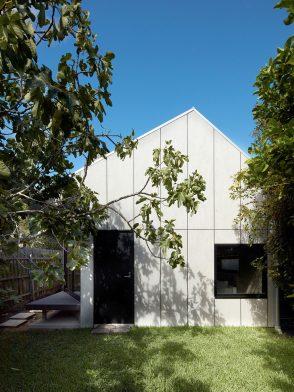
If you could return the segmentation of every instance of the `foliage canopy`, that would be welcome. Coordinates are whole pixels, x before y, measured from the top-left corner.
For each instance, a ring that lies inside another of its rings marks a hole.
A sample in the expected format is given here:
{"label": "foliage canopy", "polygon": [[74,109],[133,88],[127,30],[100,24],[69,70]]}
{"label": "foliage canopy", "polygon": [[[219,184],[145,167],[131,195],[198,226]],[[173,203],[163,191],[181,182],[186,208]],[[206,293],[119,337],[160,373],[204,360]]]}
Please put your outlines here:
{"label": "foliage canopy", "polygon": [[[105,204],[100,203],[99,195],[84,185],[88,166],[98,157],[106,158],[109,143],[113,144],[117,155],[122,160],[131,155],[137,144],[133,133],[124,138],[119,134],[105,131],[102,125],[106,106],[112,106],[109,89],[112,79],[114,53],[101,53],[95,35],[91,29],[89,13],[82,8],[80,0],[0,0],[0,218],[0,244],[3,253],[13,252],[20,246],[33,243],[42,236],[52,236],[60,246],[67,244],[69,254],[68,261],[71,270],[88,262],[88,239],[107,218],[109,209],[115,210],[112,201]],[[168,141],[163,151],[155,150],[153,156],[154,166],[146,171],[146,186],[135,193],[139,198],[141,223],[126,222],[136,235],[149,242],[159,243],[171,266],[182,265],[184,261],[181,251],[182,247],[181,237],[174,231],[174,220],[166,221],[161,212],[161,203],[184,205],[189,213],[196,213],[199,202],[204,201],[205,182],[199,173],[195,172],[186,180],[181,183],[177,180],[188,157],[175,150]],[[66,38],[72,49],[61,56],[58,62],[58,71],[55,76],[50,68],[38,61],[38,50],[41,45],[47,45],[49,50],[53,43],[61,45]],[[85,157],[85,168],[82,176],[72,175],[72,159],[81,156]],[[155,188],[164,187],[167,191],[167,197],[161,198],[159,192],[149,193],[145,191],[149,181]],[[151,219],[152,210],[161,219],[160,227],[155,228]],[[54,267],[48,280],[57,278]],[[98,127],[94,126],[93,119],[98,119]]]}
{"label": "foliage canopy", "polygon": [[[255,84],[258,101],[252,112],[256,123],[256,128],[254,132],[254,141],[248,151],[251,157],[247,161],[248,167],[237,175],[233,193],[234,197],[241,197],[249,202],[242,205],[238,219],[243,221],[244,226],[252,242],[259,237],[265,237],[266,250],[270,257],[269,270],[271,275],[280,286],[288,293],[293,286],[294,280],[294,162],[294,36],[291,36],[286,42],[283,48],[278,48],[275,59],[270,59],[267,65],[260,71]],[[294,20],[294,4],[292,0],[281,0],[275,8],[287,8],[289,13],[285,23],[290,25]]]}

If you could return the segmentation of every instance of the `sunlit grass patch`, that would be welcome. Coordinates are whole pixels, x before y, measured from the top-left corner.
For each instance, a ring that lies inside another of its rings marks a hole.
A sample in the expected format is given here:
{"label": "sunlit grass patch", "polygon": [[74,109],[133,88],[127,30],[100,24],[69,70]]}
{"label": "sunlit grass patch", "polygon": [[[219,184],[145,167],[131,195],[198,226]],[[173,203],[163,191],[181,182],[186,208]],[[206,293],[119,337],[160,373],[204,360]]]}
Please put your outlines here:
{"label": "sunlit grass patch", "polygon": [[294,339],[276,334],[272,329],[252,328],[181,328],[134,328],[128,335],[92,335],[89,330],[34,332],[19,333],[1,332],[0,337],[0,379],[1,391],[39,391],[59,391],[152,392],[206,392],[210,391],[221,392],[247,392],[293,391],[294,379]]}

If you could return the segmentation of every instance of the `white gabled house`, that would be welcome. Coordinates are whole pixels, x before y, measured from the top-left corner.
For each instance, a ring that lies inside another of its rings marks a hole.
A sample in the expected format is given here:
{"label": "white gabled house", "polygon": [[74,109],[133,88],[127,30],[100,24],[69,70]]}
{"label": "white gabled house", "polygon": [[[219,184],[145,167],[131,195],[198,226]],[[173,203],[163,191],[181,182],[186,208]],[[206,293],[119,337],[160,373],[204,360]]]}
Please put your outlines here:
{"label": "white gabled house", "polygon": [[[163,260],[152,255],[144,242],[134,236],[120,216],[111,211],[108,221],[93,241],[93,258],[88,267],[81,270],[81,327],[91,327],[95,324],[112,323],[126,323],[141,326],[177,326],[181,325],[200,326],[226,325],[239,326],[273,326],[278,324],[276,290],[271,280],[263,273],[251,266],[250,261],[263,252],[262,244],[247,246],[240,226],[236,227],[234,221],[242,200],[232,200],[229,195],[229,188],[232,184],[232,176],[242,168],[247,157],[241,150],[196,110],[193,108],[139,137],[139,144],[132,157],[122,162],[114,153],[108,154],[107,159],[98,159],[88,169],[86,184],[98,193],[102,204],[141,189],[146,182],[145,171],[152,163],[152,150],[164,145],[165,140],[171,140],[174,147],[190,157],[186,167],[185,176],[197,169],[206,181],[205,202],[201,203],[197,214],[191,217],[182,208],[161,206],[165,219],[176,219],[176,230],[182,235],[186,267],[173,269]],[[133,197],[119,201],[115,206],[128,220],[138,214],[137,200]],[[160,257],[159,249],[152,250]]]}

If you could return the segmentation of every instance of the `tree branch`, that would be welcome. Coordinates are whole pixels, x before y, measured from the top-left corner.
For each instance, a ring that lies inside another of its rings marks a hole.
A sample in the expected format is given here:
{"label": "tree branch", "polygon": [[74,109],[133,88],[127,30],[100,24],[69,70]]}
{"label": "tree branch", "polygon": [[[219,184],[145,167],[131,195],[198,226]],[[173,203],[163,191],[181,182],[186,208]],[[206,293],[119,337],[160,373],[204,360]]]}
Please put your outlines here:
{"label": "tree branch", "polygon": [[41,41],[45,39],[46,36],[52,27],[54,22],[55,9],[56,7],[52,4],[53,9],[52,12],[51,22],[48,28],[45,32],[40,38],[38,42],[37,41],[36,46],[38,46],[41,42]]}

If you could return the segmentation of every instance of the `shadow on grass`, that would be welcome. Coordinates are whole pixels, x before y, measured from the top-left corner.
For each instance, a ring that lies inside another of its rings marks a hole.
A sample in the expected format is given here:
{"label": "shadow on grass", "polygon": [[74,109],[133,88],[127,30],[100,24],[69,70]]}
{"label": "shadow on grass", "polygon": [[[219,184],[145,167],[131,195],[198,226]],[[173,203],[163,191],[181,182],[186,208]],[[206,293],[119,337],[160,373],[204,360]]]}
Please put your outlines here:
{"label": "shadow on grass", "polygon": [[293,365],[294,351],[293,339],[279,336],[270,330],[247,328],[195,328],[180,327],[176,328],[135,328],[127,335],[91,335],[89,330],[12,333],[0,333],[0,378],[1,392],[36,392],[87,392],[186,392],[235,391],[243,385],[242,391],[269,391],[292,392],[294,383]]}
{"label": "shadow on grass", "polygon": [[199,361],[197,354],[190,349],[188,343],[179,335],[187,333],[191,337],[191,332],[183,328],[168,331],[166,328],[149,330],[142,330],[137,329],[126,335],[92,336],[89,331],[57,331],[43,332],[39,331],[15,334],[11,333],[0,334],[0,376],[1,392],[29,391],[48,392],[54,391],[69,392],[82,391],[105,392],[175,392],[186,391],[208,392],[211,390],[208,384],[199,379],[196,374],[187,372],[186,366],[192,367],[195,362]]}
{"label": "shadow on grass", "polygon": [[285,391],[290,392],[294,391],[294,338],[283,335],[278,335],[274,330],[266,330],[267,337],[260,346],[258,345],[259,349],[253,350],[254,354],[262,358],[262,362],[264,367],[272,372],[275,376],[270,378],[270,390],[277,391]]}
{"label": "shadow on grass", "polygon": [[172,384],[172,391],[177,392],[210,392],[211,388],[205,383],[199,380],[188,380],[184,378],[175,378],[175,379]]}
{"label": "shadow on grass", "polygon": [[[211,390],[209,385],[197,379],[197,374],[193,379],[179,376],[182,370],[178,368],[183,367],[183,373],[186,365],[197,360],[197,356],[189,348],[186,343],[171,340],[171,330],[166,328],[156,329],[149,330],[148,328],[140,329],[135,328],[130,334],[122,336],[113,336],[105,337],[98,343],[101,349],[99,358],[99,362],[89,363],[91,370],[87,372],[89,377],[88,384],[92,390],[99,391],[101,386],[95,381],[101,376],[104,380],[103,391],[128,392],[143,391],[190,392],[208,392]],[[184,327],[182,328],[174,328],[172,332],[172,336],[179,335],[189,331]]]}

